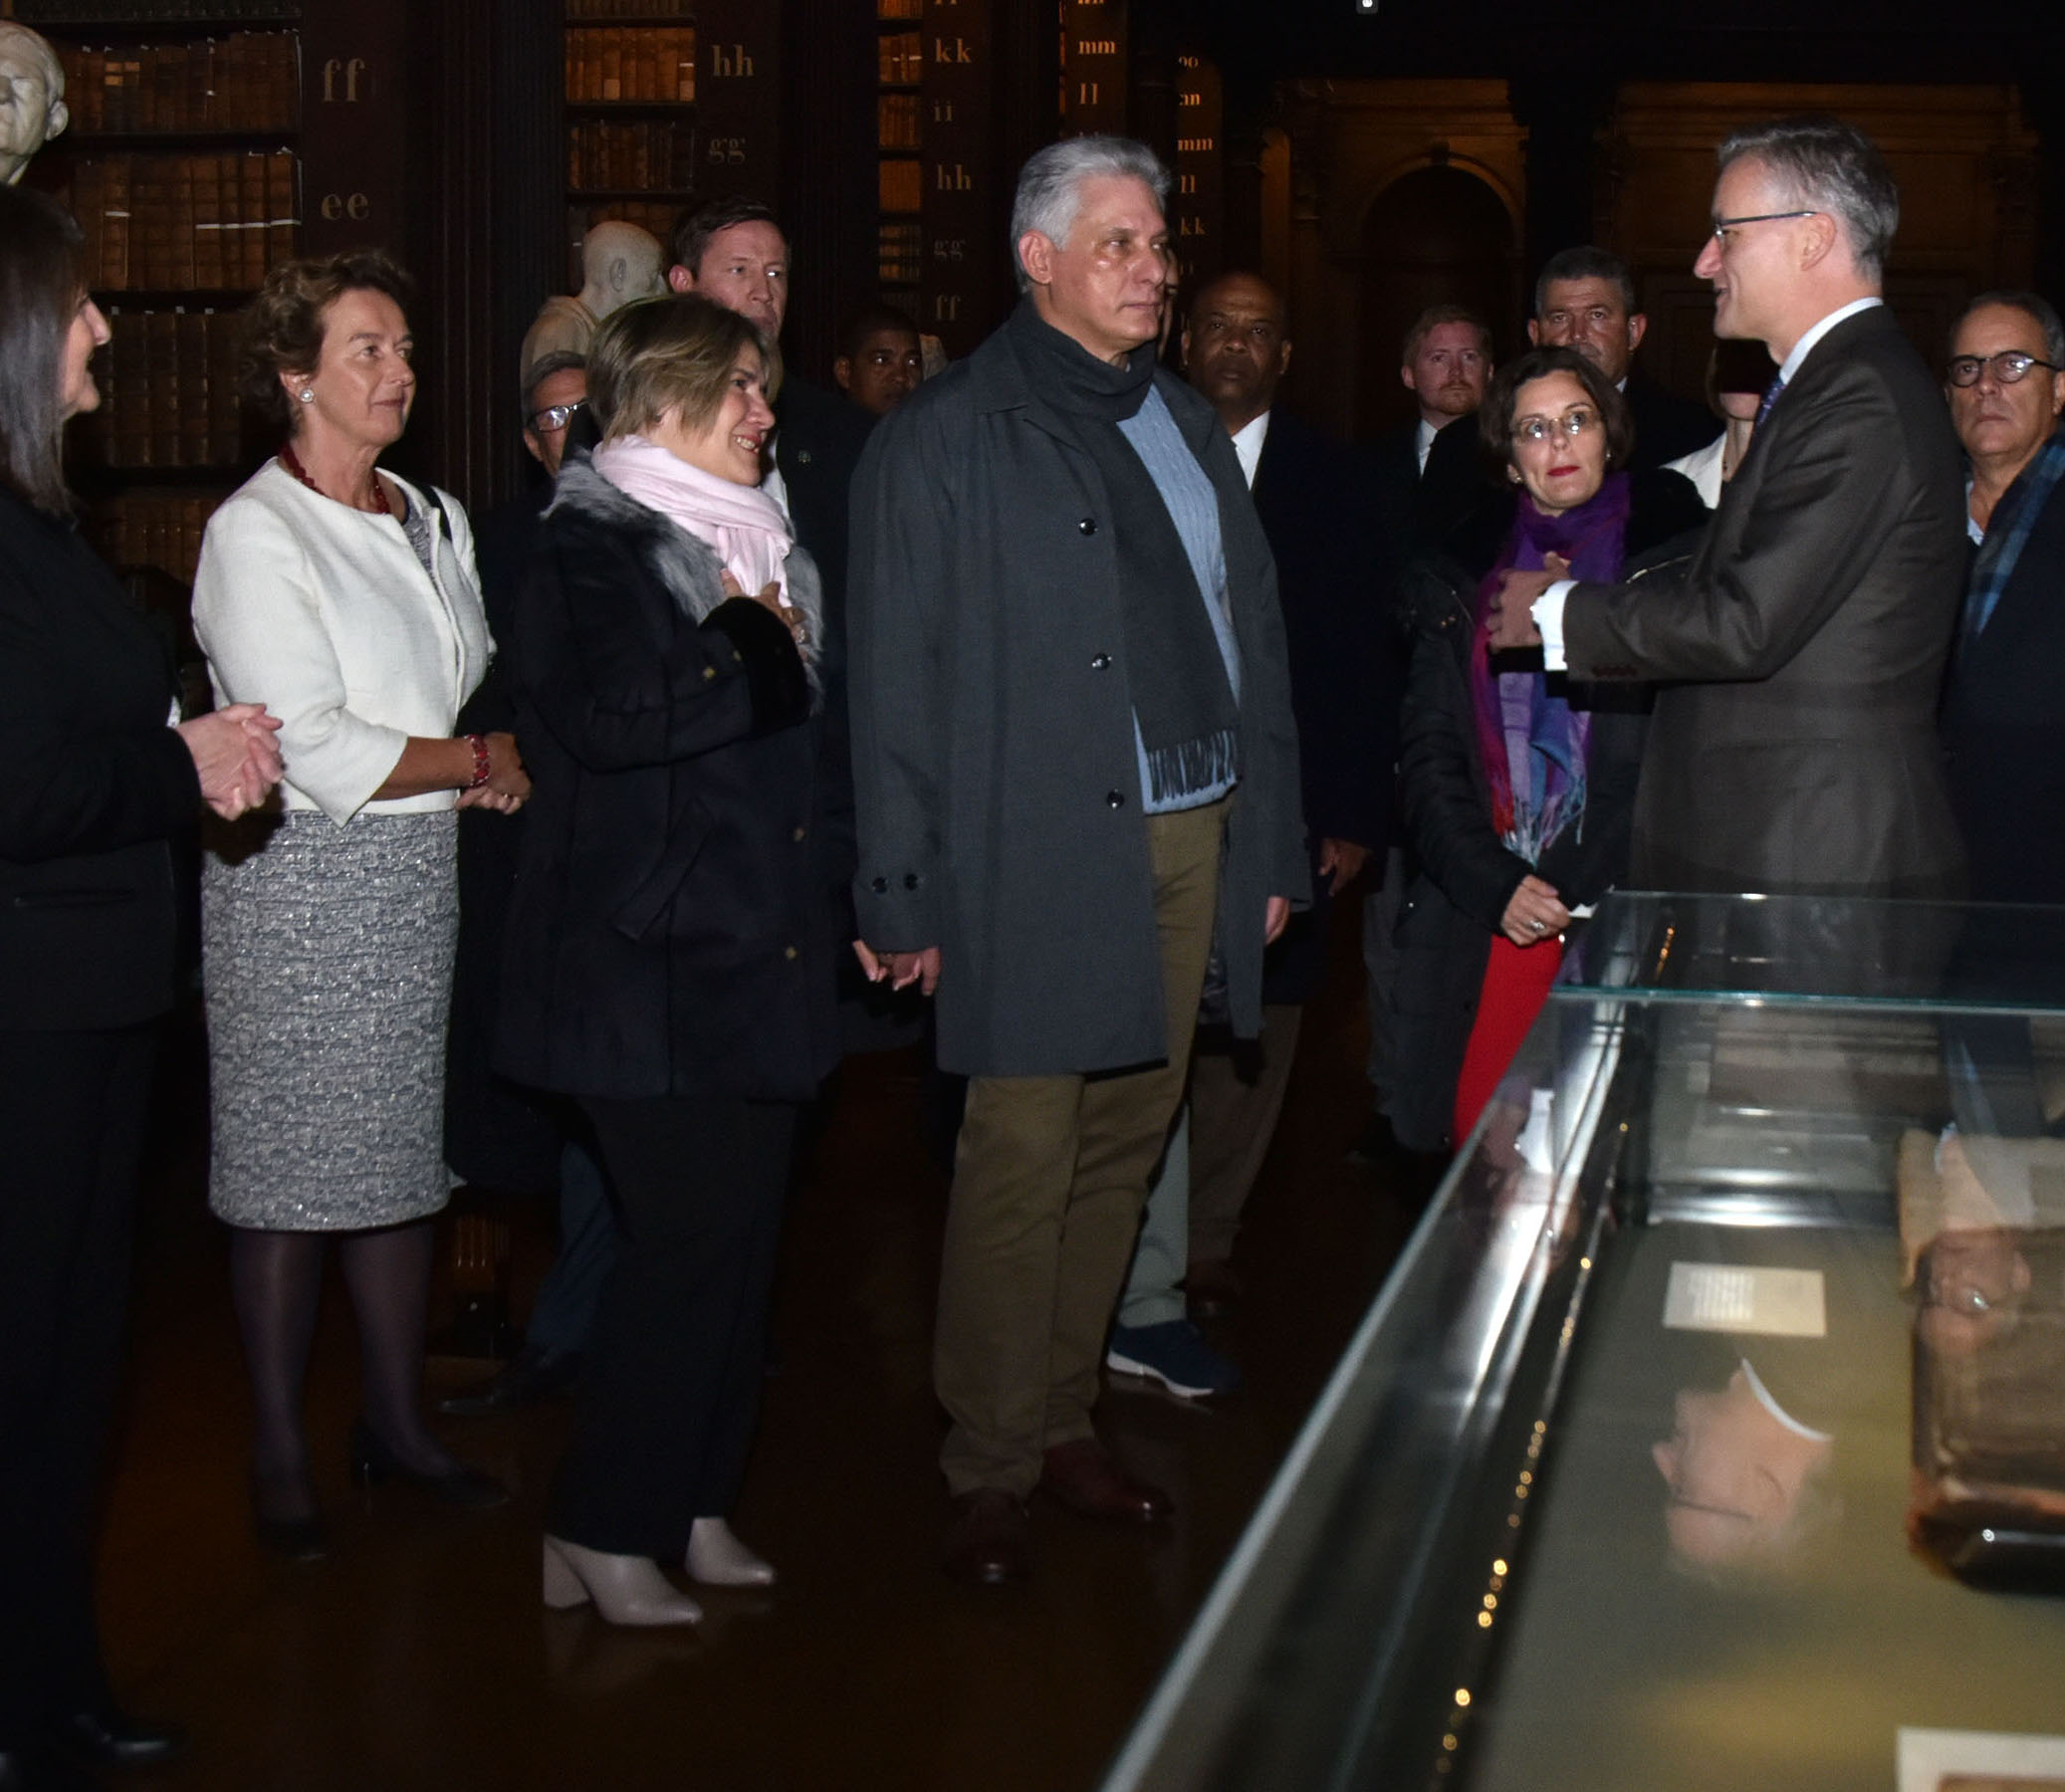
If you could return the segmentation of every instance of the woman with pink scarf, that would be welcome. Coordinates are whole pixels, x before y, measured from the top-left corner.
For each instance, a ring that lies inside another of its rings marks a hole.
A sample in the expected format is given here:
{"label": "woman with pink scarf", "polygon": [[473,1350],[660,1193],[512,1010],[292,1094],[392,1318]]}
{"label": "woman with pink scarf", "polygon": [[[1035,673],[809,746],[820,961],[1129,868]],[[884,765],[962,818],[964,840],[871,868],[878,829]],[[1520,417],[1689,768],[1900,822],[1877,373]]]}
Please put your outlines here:
{"label": "woman with pink scarf", "polygon": [[589,402],[603,440],[563,466],[508,651],[533,793],[507,935],[496,1063],[519,1082],[574,1097],[593,1125],[616,1204],[620,1242],[587,1355],[572,1438],[553,1486],[544,1551],[544,1600],[635,1626],[695,1622],[701,1610],[660,1572],[669,1561],[704,1583],[767,1586],[775,1575],[729,1528],[757,1410],[776,1242],[799,1114],[838,1055],[833,996],[839,871],[823,851],[818,771],[819,580],[780,506],[759,489],[780,366],[775,348],[742,317],[686,295],[630,306],[607,319],[589,349]]}

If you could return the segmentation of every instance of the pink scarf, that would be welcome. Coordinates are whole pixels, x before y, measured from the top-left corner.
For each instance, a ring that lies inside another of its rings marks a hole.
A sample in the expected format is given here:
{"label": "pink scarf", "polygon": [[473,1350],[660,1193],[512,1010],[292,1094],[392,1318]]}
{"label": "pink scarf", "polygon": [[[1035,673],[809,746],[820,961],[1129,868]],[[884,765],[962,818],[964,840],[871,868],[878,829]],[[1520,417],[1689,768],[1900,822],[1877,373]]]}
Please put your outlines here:
{"label": "pink scarf", "polygon": [[622,492],[659,513],[710,546],[749,596],[775,581],[788,596],[785,563],[794,545],[794,533],[782,508],[760,488],[742,485],[696,468],[651,441],[634,434],[606,443],[592,451],[592,465],[597,473]]}

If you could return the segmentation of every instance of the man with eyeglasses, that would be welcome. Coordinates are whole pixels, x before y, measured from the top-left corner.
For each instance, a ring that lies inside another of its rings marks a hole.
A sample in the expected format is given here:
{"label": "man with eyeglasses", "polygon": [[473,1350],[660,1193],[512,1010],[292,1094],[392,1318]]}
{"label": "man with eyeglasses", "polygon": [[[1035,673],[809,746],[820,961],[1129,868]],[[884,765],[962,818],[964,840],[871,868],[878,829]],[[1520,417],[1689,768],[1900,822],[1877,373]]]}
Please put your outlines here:
{"label": "man with eyeglasses", "polygon": [[[456,962],[447,1078],[446,1156],[455,1172],[476,1187],[507,1193],[559,1192],[561,1250],[539,1289],[521,1349],[500,1371],[439,1401],[439,1411],[468,1418],[520,1410],[568,1389],[578,1369],[602,1280],[614,1259],[615,1233],[599,1163],[592,1150],[569,1136],[560,1106],[521,1090],[493,1072],[490,1062],[504,924],[524,819],[492,830],[460,816],[459,871],[463,915]],[[535,557],[540,521],[574,428],[584,418],[587,394],[586,359],[577,351],[556,350],[543,354],[531,369],[522,393],[522,440],[545,477],[488,516],[476,531],[477,558],[490,628],[499,644],[509,640],[515,601]],[[514,730],[516,710],[497,669],[493,668],[461,716],[470,731]]]}
{"label": "man with eyeglasses", "polygon": [[1715,286],[1717,335],[1763,341],[1778,366],[1747,452],[1697,552],[1677,566],[1619,586],[1508,572],[1494,601],[1494,646],[1543,645],[1548,667],[1588,681],[1650,681],[1660,685],[1637,803],[1631,884],[1675,890],[1928,896],[1957,889],[1963,860],[1941,766],[1934,714],[1966,569],[1960,456],[1936,386],[1880,298],[1884,259],[1898,221],[1898,191],[1876,146],[1837,119],[1809,116],[1743,129],[1721,144],[1712,233],[1694,268]]}
{"label": "man with eyeglasses", "polygon": [[2034,293],[1988,292],[1970,303],[1951,334],[1946,390],[1955,430],[1970,464],[1966,527],[1976,550],[1944,694],[1941,721],[1951,798],[1970,855],[1972,896],[1985,901],[2065,903],[2065,330],[2055,309]]}

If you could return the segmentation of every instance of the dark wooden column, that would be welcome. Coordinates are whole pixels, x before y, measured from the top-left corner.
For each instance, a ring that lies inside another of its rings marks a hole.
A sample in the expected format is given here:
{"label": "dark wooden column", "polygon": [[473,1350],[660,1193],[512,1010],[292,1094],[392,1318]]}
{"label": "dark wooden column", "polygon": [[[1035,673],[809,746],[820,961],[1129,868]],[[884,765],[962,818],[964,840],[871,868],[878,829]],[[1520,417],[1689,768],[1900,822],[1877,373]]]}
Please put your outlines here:
{"label": "dark wooden column", "polygon": [[420,286],[412,321],[418,340],[419,390],[405,446],[407,465],[452,491],[470,511],[484,510],[493,498],[494,270],[489,257],[492,197],[493,0],[448,0],[435,7],[410,7],[410,119],[406,162],[410,192],[405,252]]}
{"label": "dark wooden column", "polygon": [[782,84],[784,153],[779,191],[772,195],[792,246],[795,264],[793,291],[784,333],[784,353],[806,377],[828,384],[837,332],[846,315],[875,296],[875,78],[877,36],[873,5],[847,0],[785,0]]}
{"label": "dark wooden column", "polygon": [[2019,84],[2023,114],[2040,136],[2036,202],[2034,288],[2057,303],[2065,302],[2065,52],[2053,45],[2040,55],[2040,62]]}
{"label": "dark wooden column", "polygon": [[521,442],[519,363],[522,341],[545,295],[561,291],[566,279],[564,183],[568,150],[561,112],[565,84],[562,6],[555,0],[540,4],[496,7],[492,48],[493,96],[490,140],[494,178],[491,183],[492,265],[488,384],[489,440],[487,463],[493,498],[499,502],[523,489],[534,465]]}
{"label": "dark wooden column", "polygon": [[1542,263],[1558,250],[1591,241],[1594,233],[1594,139],[1611,113],[1614,92],[1613,78],[1585,65],[1572,50],[1543,42],[1519,63],[1526,72],[1510,78],[1508,89],[1513,115],[1527,130],[1526,170],[1525,277],[1530,283]]}

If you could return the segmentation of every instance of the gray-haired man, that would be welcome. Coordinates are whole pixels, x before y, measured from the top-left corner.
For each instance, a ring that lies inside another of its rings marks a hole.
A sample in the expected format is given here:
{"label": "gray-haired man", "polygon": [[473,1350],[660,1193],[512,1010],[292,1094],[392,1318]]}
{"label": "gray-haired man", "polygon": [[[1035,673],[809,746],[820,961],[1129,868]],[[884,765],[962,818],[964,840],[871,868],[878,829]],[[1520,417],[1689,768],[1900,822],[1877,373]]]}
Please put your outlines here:
{"label": "gray-haired man", "polygon": [[966,359],[922,387],[877,428],[854,482],[850,631],[860,868],[855,887],[863,963],[892,982],[937,990],[941,1065],[972,1076],[945,1240],[934,1374],[953,1424],[942,1460],[957,1509],[945,1565],[959,1578],[996,1583],[1030,1568],[1024,1500],[1037,1484],[1078,1512],[1142,1521],[1167,1515],[1166,1496],[1129,1478],[1095,1439],[1090,1421],[1103,1343],[1152,1171],[1179,1098],[1216,923],[1236,1030],[1259,1026],[1262,949],[1306,887],[1284,642],[1269,555],[1227,433],[1206,400],[1155,365],[1154,345],[1173,267],[1162,206],[1169,175],[1143,145],[1087,136],[1042,149],[1022,173],[1012,229],[1025,299],[1012,319]]}

